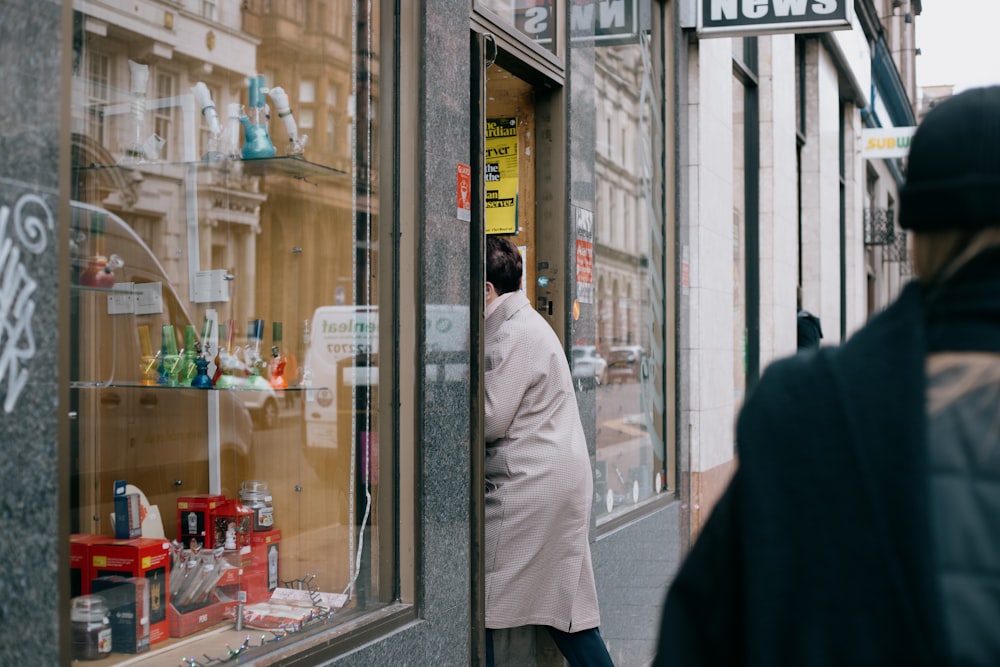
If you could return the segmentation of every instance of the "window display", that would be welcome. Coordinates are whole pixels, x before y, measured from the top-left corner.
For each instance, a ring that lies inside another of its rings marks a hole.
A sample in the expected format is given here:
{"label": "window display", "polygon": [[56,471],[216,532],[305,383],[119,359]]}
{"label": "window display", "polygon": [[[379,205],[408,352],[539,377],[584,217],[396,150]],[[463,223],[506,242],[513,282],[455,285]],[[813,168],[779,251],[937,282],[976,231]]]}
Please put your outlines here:
{"label": "window display", "polygon": [[[149,664],[190,664],[266,653],[276,638],[287,642],[379,607],[390,599],[382,534],[393,519],[379,511],[380,426],[378,367],[379,221],[378,134],[378,10],[374,3],[341,3],[307,23],[296,19],[296,3],[219,3],[206,15],[200,2],[76,3],[73,43],[71,261],[66,277],[70,283],[71,513],[74,595],[71,616],[80,657],[114,665],[144,653]],[[294,111],[302,90],[309,90],[309,112],[332,121],[301,134]],[[244,640],[249,626],[268,632],[261,640]],[[133,627],[119,626],[132,613]]]}

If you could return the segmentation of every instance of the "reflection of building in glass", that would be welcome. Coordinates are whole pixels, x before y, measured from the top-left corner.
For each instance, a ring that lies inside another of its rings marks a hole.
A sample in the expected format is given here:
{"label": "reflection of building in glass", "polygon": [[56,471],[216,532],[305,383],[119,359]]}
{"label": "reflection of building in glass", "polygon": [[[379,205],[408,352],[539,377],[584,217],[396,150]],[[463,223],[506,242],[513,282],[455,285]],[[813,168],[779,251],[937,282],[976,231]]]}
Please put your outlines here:
{"label": "reflection of building in glass", "polygon": [[[74,135],[74,199],[84,199],[125,217],[156,254],[179,293],[187,295],[197,268],[229,269],[255,256],[257,236],[260,232],[260,207],[267,197],[259,191],[257,180],[237,173],[219,174],[191,167],[208,150],[209,130],[190,90],[199,80],[206,84],[223,123],[229,103],[239,103],[245,80],[256,59],[256,40],[241,33],[242,13],[234,6],[222,13],[213,5],[206,14],[163,11],[160,3],[140,2],[129,13],[98,3],[84,3],[75,21],[72,124]],[[253,284],[241,286],[242,305],[250,312],[253,306]]]}
{"label": "reflection of building in glass", "polygon": [[[261,312],[272,312],[277,320],[294,323],[298,309],[304,304],[310,310],[340,302],[335,294],[343,294],[343,303],[365,303],[374,285],[355,280],[355,273],[375,277],[376,267],[355,266],[356,261],[375,262],[378,213],[378,177],[373,161],[377,151],[377,100],[379,70],[375,40],[379,27],[375,16],[366,16],[370,3],[357,3],[347,21],[345,3],[300,2],[280,3],[251,0],[245,4],[243,29],[261,39],[257,51],[257,68],[269,84],[281,86],[287,91],[300,134],[307,135],[305,158],[352,176],[320,187],[304,178],[293,187],[267,192],[272,205],[262,211],[260,245],[268,261],[258,262],[256,305]],[[267,287],[289,273],[309,277],[300,283],[299,303],[291,303]],[[272,114],[271,134],[279,155],[284,154],[288,136]],[[289,220],[285,212],[303,204],[307,219]],[[294,353],[302,359],[302,330],[293,330]],[[355,62],[354,54],[359,49],[371,58]],[[356,248],[371,250],[373,254],[355,252]],[[366,119],[355,128],[355,118]],[[296,234],[287,233],[294,225]]]}
{"label": "reflection of building in glass", "polygon": [[648,345],[648,331],[642,320],[649,312],[648,268],[649,264],[649,223],[643,189],[644,183],[639,152],[644,143],[640,141],[639,130],[642,112],[641,99],[645,74],[641,45],[595,48],[595,89],[603,92],[596,99],[596,125],[595,170],[596,196],[595,273],[597,285],[597,340],[604,354],[614,345]]}
{"label": "reflection of building in glass", "polygon": [[653,102],[656,73],[647,38],[638,43],[594,47],[594,142],[596,341],[607,366],[604,386],[599,389],[597,399],[596,487],[602,496],[594,501],[599,524],[654,498],[669,486],[662,471],[673,468],[667,461],[663,387],[665,310],[653,305],[666,303],[663,275],[663,238],[659,221],[659,157],[661,130]]}

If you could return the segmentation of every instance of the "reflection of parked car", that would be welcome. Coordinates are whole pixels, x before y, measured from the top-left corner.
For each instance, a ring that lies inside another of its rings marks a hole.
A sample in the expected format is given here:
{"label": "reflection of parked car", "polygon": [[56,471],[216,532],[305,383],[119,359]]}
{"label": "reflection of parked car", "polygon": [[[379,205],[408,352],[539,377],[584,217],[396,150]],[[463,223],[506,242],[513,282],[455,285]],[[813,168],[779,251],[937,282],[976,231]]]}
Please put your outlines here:
{"label": "reflection of parked car", "polygon": [[[212,474],[218,466],[223,492],[234,496],[239,481],[236,470],[249,451],[253,436],[252,416],[238,395],[250,392],[216,392],[217,404],[208,399],[213,395],[201,390],[143,384],[150,366],[144,359],[144,331],[154,352],[161,349],[163,325],[172,324],[182,347],[187,324],[195,324],[200,329],[201,318],[195,319],[151,249],[127,223],[114,213],[84,202],[72,201],[72,242],[82,249],[91,229],[92,214],[103,214],[103,239],[107,253],[121,258],[112,275],[114,285],[133,285],[136,292],[116,291],[104,286],[83,285],[78,279],[89,263],[85,255],[75,254],[66,274],[72,279],[73,350],[70,371],[77,414],[72,445],[75,464],[72,475],[79,492],[73,500],[75,510],[74,529],[78,532],[102,532],[102,526],[90,517],[107,517],[113,510],[113,499],[107,491],[120,478],[140,488],[167,518],[180,496],[209,492]],[[172,537],[175,531],[167,521],[167,536]]]}
{"label": "reflection of parked car", "polygon": [[642,366],[645,356],[645,350],[640,346],[617,346],[610,349],[607,362],[607,378],[609,382],[637,381],[641,378]]}
{"label": "reflection of parked car", "polygon": [[604,383],[606,379],[607,362],[600,354],[595,346],[573,346],[572,351],[572,371],[573,377],[594,377],[598,383]]}
{"label": "reflection of parked car", "polygon": [[271,388],[257,388],[244,390],[234,390],[243,404],[249,411],[257,425],[264,429],[270,429],[276,426],[280,417],[279,398],[284,402],[284,397],[278,392]]}

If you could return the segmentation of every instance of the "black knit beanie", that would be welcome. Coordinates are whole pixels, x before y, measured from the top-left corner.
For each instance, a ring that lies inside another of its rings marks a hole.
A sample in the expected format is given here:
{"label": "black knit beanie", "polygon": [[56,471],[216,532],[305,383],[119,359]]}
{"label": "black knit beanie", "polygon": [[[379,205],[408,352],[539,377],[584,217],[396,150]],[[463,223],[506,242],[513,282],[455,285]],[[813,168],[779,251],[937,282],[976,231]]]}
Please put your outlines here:
{"label": "black knit beanie", "polygon": [[967,90],[942,102],[927,114],[917,129],[910,145],[906,181],[900,193],[899,225],[904,229],[914,230],[979,229],[1000,224],[1000,85]]}

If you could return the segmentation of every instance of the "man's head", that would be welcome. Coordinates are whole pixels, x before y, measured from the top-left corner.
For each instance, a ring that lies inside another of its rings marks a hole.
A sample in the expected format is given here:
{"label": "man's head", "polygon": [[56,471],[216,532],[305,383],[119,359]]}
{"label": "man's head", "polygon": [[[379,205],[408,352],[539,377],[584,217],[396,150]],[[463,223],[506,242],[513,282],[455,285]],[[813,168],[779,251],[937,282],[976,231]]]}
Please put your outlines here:
{"label": "man's head", "polygon": [[1000,85],[968,90],[942,102],[926,115],[913,137],[907,162],[907,180],[900,192],[899,225],[914,232],[914,269],[921,280],[932,281],[948,267],[954,268],[958,257],[967,258],[971,251],[993,242],[983,240],[984,234],[996,238],[1000,222],[1000,122]]}
{"label": "man's head", "polygon": [[929,112],[919,126],[912,140],[908,158],[906,182],[900,193],[900,226],[904,229],[919,231],[950,229],[977,229],[1000,224],[1000,126],[1000,85],[968,90],[944,101]]}
{"label": "man's head", "polygon": [[510,292],[514,292],[520,289],[523,270],[522,258],[518,249],[506,236],[488,235],[486,241],[486,279],[488,284],[492,286],[498,296]]}

